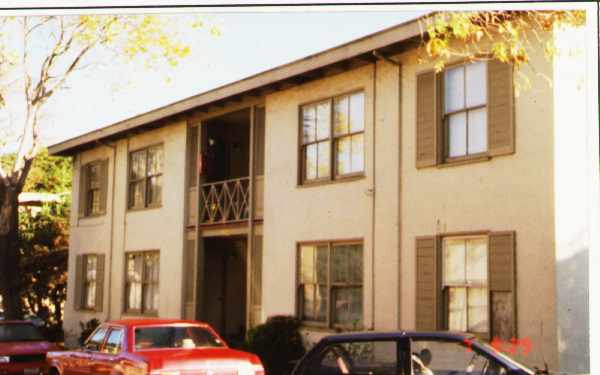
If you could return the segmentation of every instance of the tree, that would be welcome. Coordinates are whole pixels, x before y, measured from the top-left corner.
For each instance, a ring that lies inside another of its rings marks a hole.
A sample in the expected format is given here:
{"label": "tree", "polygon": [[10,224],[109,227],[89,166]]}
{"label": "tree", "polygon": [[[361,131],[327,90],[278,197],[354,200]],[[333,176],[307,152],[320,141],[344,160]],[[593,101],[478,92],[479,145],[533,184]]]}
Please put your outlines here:
{"label": "tree", "polygon": [[[434,62],[436,71],[441,71],[448,62],[457,58],[462,58],[468,61],[483,60],[493,58],[503,62],[512,63],[517,73],[524,64],[530,64],[529,56],[532,49],[543,45],[546,57],[550,60],[559,52],[553,39],[544,39],[539,35],[540,31],[550,32],[556,29],[562,29],[568,27],[580,27],[586,24],[586,16],[585,11],[578,10],[564,11],[541,11],[494,11],[472,12],[448,12],[436,13],[432,16],[421,20],[422,35],[421,52],[421,60]],[[522,77],[524,86],[528,84],[526,77]]]}
{"label": "tree", "polygon": [[[19,319],[22,315],[22,301],[18,292],[19,269],[15,265],[21,264],[20,258],[18,230],[18,195],[22,192],[35,157],[41,150],[39,131],[42,124],[45,107],[49,99],[57,94],[78,70],[88,67],[99,57],[108,53],[126,59],[141,57],[151,64],[167,63],[174,66],[189,53],[189,47],[183,44],[171,26],[176,24],[171,18],[152,15],[82,15],[76,16],[8,17],[0,19],[0,119],[8,123],[11,129],[18,129],[16,153],[10,162],[0,163],[0,292],[6,317],[10,319]],[[189,24],[194,30],[204,25],[195,18]],[[9,107],[17,111],[9,114]]]}
{"label": "tree", "polygon": [[[62,341],[62,328],[63,306],[66,296],[66,291],[68,256],[68,228],[70,205],[70,195],[72,171],[72,164],[69,158],[50,156],[45,148],[35,157],[23,191],[30,192],[48,193],[59,195],[59,201],[44,202],[41,207],[31,206],[19,206],[19,246],[20,264],[12,266],[19,270],[16,285],[21,299],[24,303],[24,311],[40,318],[46,323],[43,328],[47,337],[55,341]],[[0,163],[7,165],[14,163],[15,154],[0,156]]]}

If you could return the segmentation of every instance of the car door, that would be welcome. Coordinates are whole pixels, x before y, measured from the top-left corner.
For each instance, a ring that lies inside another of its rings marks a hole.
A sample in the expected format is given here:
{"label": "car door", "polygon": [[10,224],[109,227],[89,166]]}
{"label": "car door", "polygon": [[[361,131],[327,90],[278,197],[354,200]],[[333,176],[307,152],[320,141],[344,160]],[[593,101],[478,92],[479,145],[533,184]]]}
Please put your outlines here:
{"label": "car door", "polygon": [[450,339],[430,338],[413,338],[411,341],[411,351],[412,373],[414,375],[508,375],[508,369],[487,354],[477,350],[475,346],[468,345],[464,342]]}
{"label": "car door", "polygon": [[69,364],[64,370],[64,375],[89,375],[93,373],[91,370],[91,362],[93,358],[93,354],[100,351],[104,343],[108,329],[108,327],[104,325],[100,326],[91,334],[82,347],[81,350],[75,351],[70,355]]}
{"label": "car door", "polygon": [[328,342],[302,361],[294,375],[405,375],[402,364],[407,362],[402,358],[406,355],[406,346],[405,341],[388,339],[382,340],[361,340],[355,340]]}
{"label": "car door", "polygon": [[96,374],[110,374],[112,370],[118,363],[119,359],[119,355],[123,349],[124,331],[123,327],[116,327],[114,326],[109,329],[104,345],[100,351],[92,354],[91,367],[91,373]]}

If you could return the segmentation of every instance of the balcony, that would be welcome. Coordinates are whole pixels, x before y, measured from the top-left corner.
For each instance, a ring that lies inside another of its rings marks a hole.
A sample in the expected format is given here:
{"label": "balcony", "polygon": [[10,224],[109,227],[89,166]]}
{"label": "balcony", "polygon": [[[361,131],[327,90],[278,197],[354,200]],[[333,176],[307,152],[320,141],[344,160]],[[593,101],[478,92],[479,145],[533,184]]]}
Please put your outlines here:
{"label": "balcony", "polygon": [[215,224],[230,223],[248,220],[249,214],[249,206],[250,202],[249,187],[250,182],[248,177],[208,183],[200,185],[200,224]]}
{"label": "balcony", "polygon": [[[253,219],[261,220],[263,216],[264,148],[264,110],[257,112],[254,135],[254,147],[251,147],[251,110],[247,108],[207,120],[202,122],[201,130],[196,130],[191,136],[190,147],[190,171],[199,172],[199,176],[195,173],[190,173],[191,181],[197,181],[188,189],[188,225],[214,225],[250,222],[250,209],[252,204]],[[250,190],[254,191],[254,199],[251,203]],[[250,156],[254,151],[254,159]],[[197,159],[202,162],[197,165]]]}

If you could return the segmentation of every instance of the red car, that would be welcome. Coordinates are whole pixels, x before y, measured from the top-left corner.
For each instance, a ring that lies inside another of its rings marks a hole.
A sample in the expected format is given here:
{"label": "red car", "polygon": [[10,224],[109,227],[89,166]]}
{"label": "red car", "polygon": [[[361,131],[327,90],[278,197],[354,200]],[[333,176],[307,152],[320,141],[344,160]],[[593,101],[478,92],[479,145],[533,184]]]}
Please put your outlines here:
{"label": "red car", "polygon": [[252,354],[231,349],[226,344],[209,325],[195,321],[150,319],[112,321],[102,324],[91,334],[80,350],[48,353],[47,358],[50,375],[99,374],[113,375],[122,374],[179,375],[205,374],[220,375],[264,375],[264,369],[258,357]]}
{"label": "red car", "polygon": [[44,371],[46,363],[46,352],[57,349],[54,345],[46,341],[31,321],[0,321],[0,375],[9,374],[23,374],[27,375],[32,374],[39,374]]}

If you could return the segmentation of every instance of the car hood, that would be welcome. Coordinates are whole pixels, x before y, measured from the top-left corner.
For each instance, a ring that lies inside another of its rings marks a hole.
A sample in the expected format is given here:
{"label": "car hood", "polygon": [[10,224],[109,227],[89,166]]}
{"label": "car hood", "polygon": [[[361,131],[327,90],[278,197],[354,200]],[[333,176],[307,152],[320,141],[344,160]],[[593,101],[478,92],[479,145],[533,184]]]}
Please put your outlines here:
{"label": "car hood", "polygon": [[39,354],[48,352],[50,350],[55,350],[56,348],[51,343],[44,341],[24,341],[22,342],[0,342],[0,355],[10,356],[11,355],[20,355]]}
{"label": "car hood", "polygon": [[137,355],[145,359],[149,364],[152,371],[159,370],[184,370],[214,368],[236,368],[240,366],[249,366],[253,364],[260,364],[260,360],[255,355],[241,351],[225,348],[198,348],[194,349],[173,349],[145,350],[136,352]]}

